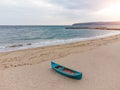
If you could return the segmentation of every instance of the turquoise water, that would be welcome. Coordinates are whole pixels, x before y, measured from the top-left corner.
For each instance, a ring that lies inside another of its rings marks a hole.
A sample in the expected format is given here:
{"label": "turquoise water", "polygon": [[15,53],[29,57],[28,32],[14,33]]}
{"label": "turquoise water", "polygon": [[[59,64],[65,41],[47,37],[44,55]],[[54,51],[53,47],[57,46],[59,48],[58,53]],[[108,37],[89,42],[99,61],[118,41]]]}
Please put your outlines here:
{"label": "turquoise water", "polygon": [[115,34],[119,34],[120,32],[118,31],[107,31],[97,30],[81,29],[83,30],[77,29],[65,29],[66,26],[0,26],[0,52],[5,51],[10,51],[22,49],[31,48],[39,47],[44,46],[55,45],[68,43],[81,41],[91,39],[107,36]]}

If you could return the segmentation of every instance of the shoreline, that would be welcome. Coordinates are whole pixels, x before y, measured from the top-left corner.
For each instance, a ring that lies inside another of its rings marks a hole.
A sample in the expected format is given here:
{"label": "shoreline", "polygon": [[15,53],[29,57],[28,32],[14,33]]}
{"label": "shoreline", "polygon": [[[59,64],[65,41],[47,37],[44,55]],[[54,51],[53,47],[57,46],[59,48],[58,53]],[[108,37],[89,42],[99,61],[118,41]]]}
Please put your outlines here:
{"label": "shoreline", "polygon": [[78,38],[68,39],[62,40],[64,39],[60,40],[55,40],[49,41],[49,40],[42,42],[37,42],[31,43],[32,42],[27,43],[29,42],[24,43],[26,42],[22,43],[18,43],[14,44],[16,43],[10,45],[10,44],[3,46],[5,47],[1,46],[3,48],[0,48],[0,53],[3,52],[8,52],[15,51],[24,50],[38,48],[46,47],[60,45],[70,44],[74,43],[83,42],[85,41],[98,39],[102,38],[106,38],[110,36],[114,36],[120,34],[120,31],[115,31],[117,32],[113,32],[102,35],[95,36],[91,37],[83,38]]}
{"label": "shoreline", "polygon": [[64,29],[88,29],[101,30],[115,30],[119,31],[120,29],[120,28],[115,28],[103,27],[78,27],[70,26],[72,27],[67,27]]}
{"label": "shoreline", "polygon": [[120,41],[120,34],[118,35],[116,35],[103,38],[98,38],[93,40],[89,40],[80,42],[72,43],[61,45],[50,46],[34,48],[22,50],[8,52],[4,52],[0,53],[0,69],[4,69],[8,68],[21,66],[30,65],[38,64],[45,61],[48,61],[56,59],[62,58],[71,54],[79,53],[82,52],[90,50],[106,44],[107,44],[118,41],[119,39]]}

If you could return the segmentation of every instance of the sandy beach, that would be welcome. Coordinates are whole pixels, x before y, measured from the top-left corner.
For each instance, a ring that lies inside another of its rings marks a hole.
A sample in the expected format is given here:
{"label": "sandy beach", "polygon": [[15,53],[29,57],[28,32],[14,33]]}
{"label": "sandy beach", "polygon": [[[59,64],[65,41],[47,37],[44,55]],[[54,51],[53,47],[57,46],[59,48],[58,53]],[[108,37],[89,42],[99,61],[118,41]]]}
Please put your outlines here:
{"label": "sandy beach", "polygon": [[[8,52],[4,53],[0,53],[0,90],[68,90],[89,90],[87,89],[94,90],[120,90],[120,84],[119,86],[120,80],[120,69],[119,71],[120,65],[120,54],[119,56],[120,50],[120,35],[115,35],[117,36],[112,36],[105,38],[103,38],[75,43],[53,46],[24,50]],[[50,65],[50,61],[52,60],[63,65],[79,71],[83,72],[83,76],[82,80],[76,80],[65,77],[51,70]]]}

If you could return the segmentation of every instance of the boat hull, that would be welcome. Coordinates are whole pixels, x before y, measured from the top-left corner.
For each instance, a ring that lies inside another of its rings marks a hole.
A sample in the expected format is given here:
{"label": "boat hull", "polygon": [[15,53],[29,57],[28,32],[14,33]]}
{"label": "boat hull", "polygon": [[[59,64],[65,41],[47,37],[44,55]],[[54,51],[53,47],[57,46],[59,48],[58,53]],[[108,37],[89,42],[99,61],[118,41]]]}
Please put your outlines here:
{"label": "boat hull", "polygon": [[54,70],[60,74],[66,76],[70,78],[81,80],[82,78],[82,72],[79,72],[71,69],[58,64],[54,62],[51,62],[51,66],[53,70]]}

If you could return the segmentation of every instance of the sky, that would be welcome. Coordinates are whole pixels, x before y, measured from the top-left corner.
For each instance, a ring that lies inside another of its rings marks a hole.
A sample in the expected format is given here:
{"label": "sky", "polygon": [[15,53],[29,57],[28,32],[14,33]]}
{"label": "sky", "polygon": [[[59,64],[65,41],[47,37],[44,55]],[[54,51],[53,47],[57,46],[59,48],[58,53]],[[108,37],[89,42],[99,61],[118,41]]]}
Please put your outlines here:
{"label": "sky", "polygon": [[87,22],[106,21],[120,21],[120,0],[0,0],[0,25],[70,25],[74,23]]}

